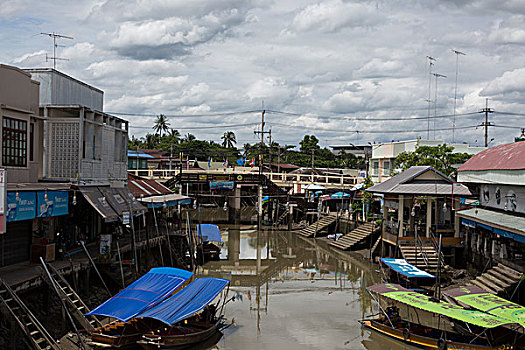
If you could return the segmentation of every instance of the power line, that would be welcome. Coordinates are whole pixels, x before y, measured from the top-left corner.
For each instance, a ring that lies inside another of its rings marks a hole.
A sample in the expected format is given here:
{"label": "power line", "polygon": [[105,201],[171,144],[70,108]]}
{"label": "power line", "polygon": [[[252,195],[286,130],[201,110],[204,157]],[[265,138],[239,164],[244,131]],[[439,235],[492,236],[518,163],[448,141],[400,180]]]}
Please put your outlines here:
{"label": "power line", "polygon": [[[190,118],[209,117],[213,117],[224,116],[244,114],[261,113],[261,110],[253,110],[249,111],[227,112],[222,112],[202,114],[162,114],[166,117],[171,118]],[[155,117],[160,114],[145,114],[137,113],[115,112],[105,112],[108,114],[127,116],[148,117]]]}
{"label": "power line", "polygon": [[[240,124],[222,125],[204,126],[184,127],[177,127],[177,130],[196,130],[205,129],[224,128],[237,127],[250,126],[254,126],[260,124],[258,123],[247,123],[245,124]],[[131,125],[128,127],[132,128],[141,129],[152,129],[152,127],[146,126],[135,126]]]}
{"label": "power line", "polygon": [[[316,131],[320,131],[339,132],[348,133],[369,134],[382,133],[386,134],[395,133],[409,133],[422,132],[427,131],[422,129],[412,130],[387,130],[383,129],[379,130],[348,130],[334,129],[330,129],[311,127],[305,127],[296,125],[292,125],[276,123],[268,123],[273,125],[290,127]],[[474,125],[472,126],[456,127],[456,129],[466,129],[475,128],[480,125]],[[437,131],[445,131],[452,130],[452,127],[443,128],[435,129]]]}

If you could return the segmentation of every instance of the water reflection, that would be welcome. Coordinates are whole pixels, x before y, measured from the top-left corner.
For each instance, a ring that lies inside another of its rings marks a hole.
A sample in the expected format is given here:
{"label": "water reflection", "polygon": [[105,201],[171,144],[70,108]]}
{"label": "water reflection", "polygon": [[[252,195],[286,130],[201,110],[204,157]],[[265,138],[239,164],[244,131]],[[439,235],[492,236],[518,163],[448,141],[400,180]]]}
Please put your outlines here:
{"label": "water reflection", "polygon": [[212,261],[199,268],[197,274],[220,276],[231,279],[230,295],[237,295],[238,300],[227,305],[225,317],[234,324],[224,331],[225,336],[213,347],[219,349],[306,349],[374,349],[373,344],[383,340],[371,337],[370,332],[361,329],[358,320],[375,313],[370,297],[364,288],[381,280],[367,260],[333,249],[321,240],[305,239],[292,232],[267,230],[259,232],[252,227],[232,226],[222,226],[224,244],[220,261]]}

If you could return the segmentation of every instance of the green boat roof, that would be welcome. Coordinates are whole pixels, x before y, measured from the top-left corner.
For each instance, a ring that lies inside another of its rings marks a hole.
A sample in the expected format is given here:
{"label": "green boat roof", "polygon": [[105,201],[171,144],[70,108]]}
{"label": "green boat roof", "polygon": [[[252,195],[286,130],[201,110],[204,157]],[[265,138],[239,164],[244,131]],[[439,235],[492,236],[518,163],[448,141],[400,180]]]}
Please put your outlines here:
{"label": "green boat roof", "polygon": [[462,307],[442,301],[439,302],[431,300],[428,296],[409,290],[399,285],[398,284],[378,284],[367,288],[372,292],[404,304],[423,310],[437,314],[443,315],[449,318],[465,322],[474,325],[487,328],[494,328],[500,326],[514,323],[507,319],[476,310],[468,310]]}
{"label": "green boat roof", "polygon": [[449,290],[442,293],[456,300],[460,303],[487,313],[493,315],[500,317],[519,324],[523,327],[525,327],[525,307],[507,300],[496,295],[490,293],[476,286],[468,286]]}

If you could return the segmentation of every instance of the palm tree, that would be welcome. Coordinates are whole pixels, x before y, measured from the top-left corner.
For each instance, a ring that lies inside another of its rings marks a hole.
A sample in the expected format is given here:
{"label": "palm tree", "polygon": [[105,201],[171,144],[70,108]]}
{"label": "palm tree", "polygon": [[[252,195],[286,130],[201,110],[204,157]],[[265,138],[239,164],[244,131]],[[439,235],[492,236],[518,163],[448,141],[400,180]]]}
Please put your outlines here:
{"label": "palm tree", "polygon": [[236,144],[236,137],[233,131],[226,131],[221,138],[223,140],[222,145],[223,147],[232,148],[234,147],[234,144]]}
{"label": "palm tree", "polygon": [[179,131],[175,129],[170,129],[169,134],[169,135],[175,143],[178,143],[181,135]]}
{"label": "palm tree", "polygon": [[185,135],[183,139],[183,142],[190,142],[196,139],[195,135],[194,135],[190,133],[189,133]]}
{"label": "palm tree", "polygon": [[163,132],[168,132],[169,130],[169,125],[170,125],[166,116],[162,114],[160,114],[156,119],[153,128],[155,130],[156,134],[160,134],[161,137]]}
{"label": "palm tree", "polygon": [[151,134],[147,133],[145,139],[145,147],[148,149],[154,149],[157,147],[158,141],[158,135],[156,134]]}

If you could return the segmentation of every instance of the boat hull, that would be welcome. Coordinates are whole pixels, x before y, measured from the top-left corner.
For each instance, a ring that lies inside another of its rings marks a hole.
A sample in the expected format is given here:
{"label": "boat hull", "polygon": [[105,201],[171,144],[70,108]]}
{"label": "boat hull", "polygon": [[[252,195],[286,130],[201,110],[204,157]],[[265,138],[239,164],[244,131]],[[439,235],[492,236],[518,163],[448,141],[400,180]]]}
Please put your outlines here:
{"label": "boat hull", "polygon": [[158,336],[145,334],[141,340],[136,343],[142,347],[142,348],[147,350],[160,349],[180,349],[195,345],[203,342],[215,335],[220,331],[221,323],[217,323],[206,329],[198,332],[181,335],[168,335]]}
{"label": "boat hull", "polygon": [[[367,328],[406,344],[424,349],[434,349],[439,350],[443,349],[456,350],[488,350],[490,349],[497,350],[499,347],[494,347],[450,341],[451,340],[446,341],[414,334],[410,334],[403,330],[393,328],[373,320],[365,320],[360,321],[363,327]],[[445,347],[443,343],[447,343]]]}

